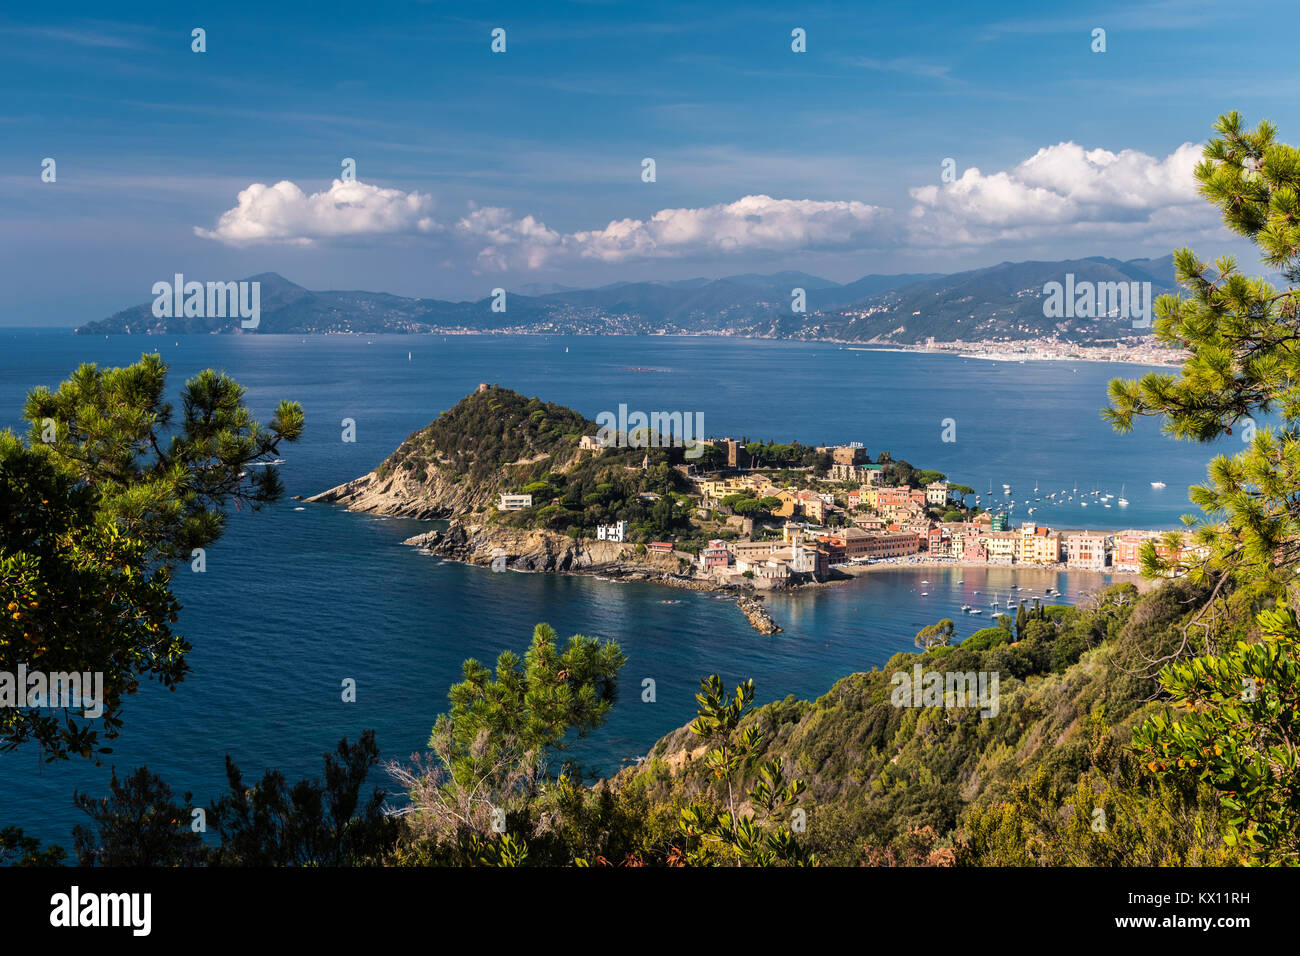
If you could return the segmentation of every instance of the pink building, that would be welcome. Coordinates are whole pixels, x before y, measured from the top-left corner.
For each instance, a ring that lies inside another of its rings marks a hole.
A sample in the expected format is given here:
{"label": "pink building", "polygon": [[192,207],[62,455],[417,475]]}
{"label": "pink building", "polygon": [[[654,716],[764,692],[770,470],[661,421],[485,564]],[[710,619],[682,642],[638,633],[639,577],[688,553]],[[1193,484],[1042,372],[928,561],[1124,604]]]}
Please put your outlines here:
{"label": "pink building", "polygon": [[725,541],[718,539],[708,541],[708,547],[702,550],[699,559],[700,565],[706,570],[711,570],[715,568],[725,568],[729,566],[731,556]]}

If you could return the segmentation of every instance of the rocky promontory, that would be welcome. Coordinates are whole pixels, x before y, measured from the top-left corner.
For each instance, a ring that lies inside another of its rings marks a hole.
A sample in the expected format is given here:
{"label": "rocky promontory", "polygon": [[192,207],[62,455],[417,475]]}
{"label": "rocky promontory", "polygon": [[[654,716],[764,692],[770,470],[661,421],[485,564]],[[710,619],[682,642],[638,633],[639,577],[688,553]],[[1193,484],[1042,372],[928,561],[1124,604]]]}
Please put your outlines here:
{"label": "rocky promontory", "polygon": [[[768,634],[780,631],[760,602],[745,598],[754,585],[704,573],[688,553],[651,551],[641,544],[585,536],[573,525],[566,532],[541,523],[564,508],[576,513],[589,500],[622,495],[616,514],[645,515],[652,503],[676,493],[678,476],[662,459],[653,473],[646,452],[582,447],[579,438],[595,431],[595,424],[570,410],[488,385],[481,388],[406,440],[384,462],[367,474],[305,499],[309,502],[339,504],[352,511],[425,520],[444,519],[449,524],[414,536],[403,542],[447,559],[504,571],[585,574],[618,581],[645,581],[678,588],[739,594],[741,611],[758,631]],[[500,495],[521,490],[533,493],[534,504],[520,513],[500,510]],[[563,492],[571,484],[588,492],[583,498]]]}

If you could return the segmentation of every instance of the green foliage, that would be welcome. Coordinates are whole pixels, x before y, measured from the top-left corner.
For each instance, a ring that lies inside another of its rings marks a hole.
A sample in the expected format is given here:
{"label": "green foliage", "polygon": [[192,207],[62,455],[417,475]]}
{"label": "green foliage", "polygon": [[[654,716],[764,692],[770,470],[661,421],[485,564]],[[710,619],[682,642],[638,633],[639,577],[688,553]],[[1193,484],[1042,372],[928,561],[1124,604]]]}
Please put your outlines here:
{"label": "green foliage", "polygon": [[122,703],[146,677],[172,687],[186,676],[189,644],[170,630],[180,608],[170,592],[172,565],[221,535],[224,509],[232,504],[256,508],[280,496],[275,466],[254,467],[302,434],[302,410],[294,403],[282,402],[269,429],[261,428],[242,403],[243,389],[226,376],[207,371],[188,381],[182,394],[183,414],[174,422],[171,406],[163,400],[167,368],[156,355],[146,355],[135,366],[105,370],[84,364],[54,392],[38,387],[28,395],[25,412],[33,427],[27,444],[6,430],[0,434],[0,670],[13,674],[20,665],[49,674],[103,674],[102,726],[60,704],[62,715],[24,707],[0,707],[0,749],[9,750],[34,739],[47,760],[111,752],[100,744],[120,733]]}
{"label": "green foliage", "polygon": [[1012,643],[1013,635],[1008,631],[999,627],[990,627],[978,630],[962,641],[960,646],[966,650],[981,651],[1004,644]]}
{"label": "green foliage", "polygon": [[681,830],[688,840],[687,859],[695,864],[731,863],[750,866],[809,865],[815,862],[797,842],[791,826],[785,825],[806,788],[802,781],[786,782],[783,760],[775,759],[762,763],[758,779],[748,794],[753,813],[738,814],[733,782],[744,764],[758,753],[763,735],[753,723],[741,730],[741,722],[753,700],[753,680],[742,682],[728,700],[718,675],[711,675],[701,681],[702,692],[697,694],[698,715],[688,728],[710,747],[702,761],[705,768],[726,786],[726,803],[721,812],[702,802],[694,802],[680,811]]}
{"label": "green foliage", "polygon": [[1232,861],[1216,831],[1216,810],[1206,787],[1182,787],[1153,780],[1122,753],[1114,734],[1098,710],[1087,721],[1090,732],[1084,768],[1073,785],[1055,778],[1045,766],[1011,786],[1002,800],[971,806],[958,840],[960,863],[983,866],[1220,866]]}
{"label": "green foliage", "polygon": [[579,443],[575,435],[596,433],[596,425],[571,409],[524,396],[509,389],[493,387],[473,393],[443,413],[431,424],[408,437],[386,463],[395,468],[410,456],[418,454],[428,460],[442,463],[455,474],[483,480],[495,474],[502,465],[543,455],[551,456],[563,449],[572,450]]}
{"label": "green foliage", "polygon": [[[1300,312],[1300,151],[1276,141],[1276,127],[1267,121],[1250,131],[1236,111],[1221,116],[1194,172],[1202,195],[1219,209],[1227,228],[1254,241],[1265,264],[1280,271],[1292,287],[1279,292],[1265,281],[1244,276],[1231,256],[1209,265],[1185,247],[1174,254],[1177,274],[1189,297],[1162,296],[1156,304],[1156,336],[1188,352],[1179,376],[1152,373],[1137,381],[1113,380],[1106,416],[1119,431],[1129,431],[1138,416],[1159,416],[1168,435],[1206,443],[1241,427],[1249,446],[1234,456],[1218,455],[1209,466],[1209,483],[1191,488],[1191,500],[1203,511],[1203,518],[1186,517],[1190,537],[1168,534],[1163,558],[1153,542],[1143,546],[1143,572],[1153,576],[1183,571],[1206,590],[1201,612],[1177,639],[1132,649],[1145,677],[1158,667],[1160,684],[1173,698],[1173,714],[1156,714],[1134,734],[1134,746],[1157,776],[1195,777],[1219,791],[1225,816],[1224,839],[1251,863],[1297,863],[1295,716],[1299,671],[1291,587],[1300,564],[1300,351],[1296,346]],[[1258,613],[1261,642],[1232,641],[1224,631],[1272,599],[1278,607]],[[1278,413],[1282,427],[1255,429],[1254,414]],[[1242,680],[1262,681],[1256,700],[1243,699]]]}
{"label": "green foliage", "polygon": [[74,804],[91,818],[93,829],[80,824],[74,828],[74,843],[79,866],[192,866],[204,863],[207,851],[199,834],[191,830],[192,795],[186,792],[183,804],[177,804],[164,781],[141,766],[123,781],[114,772],[110,784],[110,797],[96,799],[80,793],[74,794]]}
{"label": "green foliage", "polygon": [[[1120,865],[1231,862],[1217,833],[1217,810],[1210,788],[1158,782],[1120,752],[1133,725],[1156,706],[1147,702],[1155,686],[1108,664],[1113,648],[1157,631],[1175,632],[1195,610],[1183,597],[1162,595],[1168,584],[1139,600],[1132,584],[1109,587],[1078,609],[1042,609],[1026,626],[1026,637],[1013,647],[1010,629],[985,628],[961,643],[894,657],[882,671],[850,675],[813,703],[790,699],[751,710],[736,723],[736,702],[714,688],[706,710],[729,707],[726,725],[738,752],[750,727],[758,731],[757,749],[738,763],[725,754],[684,760],[671,778],[661,776],[661,762],[693,751],[700,736],[687,727],[662,740],[630,780],[645,783],[654,808],[682,799],[701,808],[687,824],[697,828],[687,845],[688,862],[736,863],[734,845],[704,838],[704,826],[715,836],[736,835],[728,825],[730,803],[762,780],[758,769],[774,759],[806,785],[799,805],[808,809],[808,828],[798,844],[828,865],[889,864],[923,865],[1093,862]],[[976,707],[894,707],[890,698],[892,673],[912,670],[913,664],[946,672],[999,674],[998,713],[983,718]],[[1092,811],[1100,806],[1112,817],[1109,836],[1095,846]],[[1091,717],[1101,705],[1116,727],[1100,735]],[[1055,843],[1060,853],[1037,849]],[[1004,813],[1016,827],[1002,827]],[[1047,804],[1032,804],[1040,792]]]}
{"label": "green foliage", "polygon": [[[1278,292],[1268,282],[1240,275],[1233,257],[1221,257],[1212,268],[1185,247],[1174,254],[1177,275],[1190,297],[1162,296],[1155,305],[1157,339],[1189,352],[1179,376],[1153,372],[1138,381],[1114,380],[1110,386],[1110,407],[1103,413],[1119,431],[1129,431],[1136,417],[1161,416],[1165,432],[1177,438],[1209,442],[1241,425],[1254,430],[1253,414],[1277,412],[1284,423],[1279,430],[1260,428],[1246,450],[1232,457],[1218,455],[1209,466],[1209,484],[1192,488],[1191,499],[1206,515],[1200,522],[1190,520],[1193,544],[1208,551],[1209,561],[1189,561],[1194,576],[1232,575],[1238,583],[1264,588],[1300,560],[1300,443],[1296,440],[1300,413],[1300,351],[1295,347],[1300,293],[1294,288]],[[1202,194],[1221,211],[1226,226],[1256,243],[1266,264],[1281,271],[1291,283],[1300,282],[1300,226],[1295,213],[1300,197],[1300,152],[1275,140],[1276,128],[1268,121],[1249,131],[1236,111],[1221,116],[1194,172]],[[1161,560],[1152,547],[1144,548],[1144,570],[1151,574],[1167,573],[1178,560]]]}
{"label": "green foliage", "polygon": [[10,826],[0,829],[0,867],[17,866],[24,867],[31,866],[46,867],[61,866],[67,854],[61,847],[54,846],[42,848],[40,839],[27,837],[21,828]]}
{"label": "green foliage", "polygon": [[575,817],[583,817],[584,801],[574,795],[569,775],[548,773],[547,759],[563,751],[572,735],[582,736],[602,725],[617,696],[617,676],[626,659],[618,646],[575,634],[561,651],[553,628],[539,623],[523,660],[508,650],[499,655],[495,673],[473,658],[463,662],[464,679],[449,690],[450,711],[437,717],[429,742],[430,754],[410,768],[391,765],[389,769],[408,790],[411,805],[404,811],[406,835],[395,859],[404,865],[507,865],[572,863],[586,848],[564,842],[561,835],[573,836]]}
{"label": "green foliage", "polygon": [[247,787],[240,771],[228,755],[225,763],[230,792],[215,803],[213,812],[221,844],[213,852],[213,864],[241,866],[356,866],[377,864],[391,850],[398,836],[398,822],[383,811],[385,792],[376,787],[363,801],[362,787],[380,757],[373,730],[365,730],[354,745],[342,739],[334,752],[325,754],[324,780],[303,780],[290,787],[280,770],[267,771],[259,784]]}
{"label": "green foliage", "polygon": [[78,861],[81,866],[353,866],[377,864],[394,851],[399,823],[383,811],[384,792],[376,788],[363,803],[361,790],[379,757],[373,731],[365,731],[354,746],[342,739],[334,753],[325,755],[325,779],[302,780],[290,787],[281,771],[267,771],[260,783],[248,786],[228,754],[225,763],[230,792],[211,802],[208,822],[219,839],[219,845],[209,846],[192,826],[193,796],[187,792],[178,805],[165,781],[142,766],[121,781],[114,772],[108,797],[97,799],[78,793],[73,802],[91,818],[91,826],[78,825],[73,832]]}
{"label": "green foliage", "polygon": [[945,618],[936,623],[923,627],[915,636],[915,645],[925,651],[948,645],[955,634],[955,624],[953,620]]}
{"label": "green foliage", "polygon": [[819,470],[824,470],[830,466],[830,453],[817,453],[814,447],[803,445],[796,441],[788,443],[778,443],[770,440],[765,443],[759,442],[747,442],[744,447],[751,459],[752,468],[794,468],[805,467],[819,462],[824,457],[827,463]]}
{"label": "green foliage", "polygon": [[454,786],[484,790],[505,799],[515,778],[528,795],[534,795],[549,751],[563,751],[570,732],[581,736],[602,725],[617,696],[617,674],[627,659],[617,645],[574,634],[562,651],[557,646],[557,635],[549,625],[539,624],[535,628],[531,646],[522,660],[510,650],[500,653],[494,673],[474,658],[463,662],[463,680],[449,690],[450,710],[437,718],[429,743],[446,766]]}
{"label": "green foliage", "polygon": [[[276,465],[263,464],[277,457],[282,442],[297,442],[304,428],[303,408],[295,402],[281,402],[268,427],[261,426],[243,403],[245,389],[226,375],[208,369],[186,382],[181,396],[182,414],[176,420],[172,405],[164,400],[167,370],[159,355],[152,353],[131,366],[106,370],[84,363],[54,393],[42,386],[30,391],[23,412],[31,426],[29,447],[40,447],[94,493],[101,519],[116,524],[124,535],[142,541],[153,556],[165,561],[188,560],[192,548],[206,547],[222,535],[225,509],[231,505],[256,509],[283,496]],[[49,419],[53,424],[53,441],[45,441]]]}
{"label": "green foliage", "polygon": [[1170,664],[1160,673],[1160,684],[1171,695],[1173,711],[1155,715],[1134,732],[1133,747],[1157,776],[1196,779],[1213,786],[1220,794],[1225,814],[1224,840],[1241,853],[1245,861],[1262,864],[1300,865],[1300,771],[1297,767],[1296,743],[1300,730],[1300,621],[1284,601],[1275,608],[1263,611],[1257,616],[1263,639],[1254,645],[1241,642],[1222,655],[1199,657]]}
{"label": "green foliage", "polygon": [[62,714],[19,705],[28,687],[8,687],[13,698],[0,708],[0,750],[12,750],[33,739],[48,761],[111,751],[100,743],[120,733],[122,698],[134,692],[141,677],[155,677],[169,687],[184,678],[187,643],[169,630],[180,608],[170,592],[170,568],[151,567],[150,552],[141,540],[128,538],[111,522],[100,520],[94,493],[46,450],[27,448],[9,432],[0,432],[0,641],[0,671],[15,675],[20,665],[53,676],[61,674],[102,674],[103,716],[97,721],[67,707]]}

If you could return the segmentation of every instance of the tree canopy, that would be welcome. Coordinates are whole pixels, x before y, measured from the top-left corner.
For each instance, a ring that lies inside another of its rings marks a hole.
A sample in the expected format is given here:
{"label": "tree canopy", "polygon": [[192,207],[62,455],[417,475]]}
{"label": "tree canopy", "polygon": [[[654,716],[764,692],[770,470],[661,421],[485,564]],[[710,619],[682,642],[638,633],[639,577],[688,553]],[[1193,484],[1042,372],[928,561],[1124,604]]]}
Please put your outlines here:
{"label": "tree canopy", "polygon": [[[302,434],[303,414],[297,403],[282,402],[269,428],[259,425],[242,402],[244,389],[228,377],[208,370],[192,378],[182,390],[183,412],[178,421],[164,398],[167,368],[158,355],[144,355],[136,365],[114,370],[83,364],[55,392],[40,386],[29,394],[24,412],[32,427],[27,441],[8,431],[0,432],[0,694],[0,749],[9,750],[34,740],[48,760],[110,752],[100,744],[120,733],[122,701],[147,677],[172,687],[186,676],[189,644],[171,630],[180,609],[170,589],[173,566],[221,536],[227,507],[258,507],[278,499],[283,491],[274,465],[257,467]],[[34,698],[13,679],[21,668],[48,681],[46,698]]]}

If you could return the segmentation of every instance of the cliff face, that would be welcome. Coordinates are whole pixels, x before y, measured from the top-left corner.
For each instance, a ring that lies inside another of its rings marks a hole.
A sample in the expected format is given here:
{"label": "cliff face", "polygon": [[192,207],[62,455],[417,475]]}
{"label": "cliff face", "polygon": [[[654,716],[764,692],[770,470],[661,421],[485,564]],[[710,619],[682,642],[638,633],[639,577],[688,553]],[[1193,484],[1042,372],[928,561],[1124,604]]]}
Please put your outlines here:
{"label": "cliff face", "polygon": [[446,530],[432,530],[405,540],[405,544],[424,548],[438,555],[477,565],[490,565],[495,557],[504,556],[508,567],[516,570],[554,572],[598,572],[621,578],[661,579],[665,575],[677,575],[680,561],[673,555],[636,554],[632,545],[587,539],[573,539],[559,533],[543,530],[506,528],[482,523],[454,521]]}
{"label": "cliff face", "polygon": [[490,507],[497,499],[494,489],[490,485],[457,480],[455,475],[431,466],[422,481],[412,471],[397,469],[382,477],[375,471],[306,499],[315,503],[339,503],[354,511],[421,519],[454,518],[469,514],[482,507]]}

